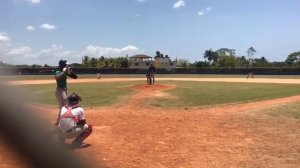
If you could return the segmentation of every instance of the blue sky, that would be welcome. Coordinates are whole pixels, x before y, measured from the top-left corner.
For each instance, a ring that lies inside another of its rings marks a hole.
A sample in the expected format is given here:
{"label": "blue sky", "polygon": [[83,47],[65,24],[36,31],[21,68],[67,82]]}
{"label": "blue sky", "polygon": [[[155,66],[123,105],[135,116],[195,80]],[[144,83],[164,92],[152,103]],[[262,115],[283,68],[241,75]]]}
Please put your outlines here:
{"label": "blue sky", "polygon": [[12,64],[40,64],[57,65],[59,59],[67,59],[71,62],[81,63],[82,56],[86,55],[97,58],[101,56],[114,57],[138,54],[146,54],[154,57],[156,50],[173,58],[186,59],[191,62],[203,60],[203,53],[208,49],[216,50],[222,48],[236,49],[237,56],[246,55],[247,48],[252,47],[256,48],[255,58],[265,57],[270,61],[284,61],[289,53],[300,50],[300,0],[295,0],[0,0],[0,61]]}

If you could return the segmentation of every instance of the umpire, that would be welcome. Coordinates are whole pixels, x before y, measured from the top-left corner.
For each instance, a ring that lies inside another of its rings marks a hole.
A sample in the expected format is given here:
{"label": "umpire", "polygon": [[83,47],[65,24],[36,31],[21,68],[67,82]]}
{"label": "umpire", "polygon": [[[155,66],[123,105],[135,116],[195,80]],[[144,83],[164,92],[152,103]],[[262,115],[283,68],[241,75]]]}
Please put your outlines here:
{"label": "umpire", "polygon": [[59,70],[56,70],[55,73],[56,84],[57,84],[56,90],[55,94],[59,105],[59,110],[57,119],[55,123],[56,127],[58,125],[60,113],[61,113],[61,108],[65,105],[67,105],[67,76],[68,76],[74,79],[77,79],[77,75],[73,72],[72,71],[71,67],[68,63],[67,60],[60,60],[59,63]]}
{"label": "umpire", "polygon": [[[154,84],[155,83],[155,79],[154,74],[156,71],[156,69],[154,65],[152,64],[154,63],[151,63],[149,69],[148,67],[148,72],[150,80],[150,84]],[[151,81],[152,79],[152,83]]]}

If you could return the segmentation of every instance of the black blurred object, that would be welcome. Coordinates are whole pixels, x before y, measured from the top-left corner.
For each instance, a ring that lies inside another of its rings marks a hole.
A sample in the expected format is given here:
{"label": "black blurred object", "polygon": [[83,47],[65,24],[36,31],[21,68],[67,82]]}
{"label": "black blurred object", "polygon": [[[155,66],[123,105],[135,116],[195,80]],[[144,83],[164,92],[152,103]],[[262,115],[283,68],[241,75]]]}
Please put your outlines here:
{"label": "black blurred object", "polygon": [[0,99],[0,116],[1,120],[0,125],[0,133],[1,137],[13,147],[19,153],[33,166],[29,167],[42,168],[65,168],[69,167],[76,168],[83,168],[88,167],[77,157],[64,147],[59,144],[52,133],[49,133],[49,129],[42,120],[35,115],[34,109],[29,108],[20,102],[26,102],[26,100],[21,100],[23,99],[15,95],[23,95],[11,89],[10,90],[8,85],[0,82],[0,90],[1,94]]}
{"label": "black blurred object", "polygon": [[68,73],[68,76],[74,79],[77,79],[78,77],[75,73],[71,71],[72,72]]}
{"label": "black blurred object", "polygon": [[71,105],[75,105],[79,103],[79,101],[81,101],[82,100],[80,96],[78,94],[74,93],[73,93],[69,95],[68,100],[69,104]]}
{"label": "black blurred object", "polygon": [[59,66],[61,69],[66,67],[68,65],[67,60],[59,60]]}

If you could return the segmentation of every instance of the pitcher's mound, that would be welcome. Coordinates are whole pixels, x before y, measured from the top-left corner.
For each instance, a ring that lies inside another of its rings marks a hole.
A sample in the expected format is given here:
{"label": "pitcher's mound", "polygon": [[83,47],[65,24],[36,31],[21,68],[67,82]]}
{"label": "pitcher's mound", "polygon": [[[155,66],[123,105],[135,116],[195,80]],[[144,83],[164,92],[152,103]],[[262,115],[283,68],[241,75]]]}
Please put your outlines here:
{"label": "pitcher's mound", "polygon": [[142,91],[152,91],[163,90],[172,89],[176,88],[176,85],[168,85],[156,84],[152,85],[144,84],[140,84],[138,85],[130,86],[129,89],[137,90]]}

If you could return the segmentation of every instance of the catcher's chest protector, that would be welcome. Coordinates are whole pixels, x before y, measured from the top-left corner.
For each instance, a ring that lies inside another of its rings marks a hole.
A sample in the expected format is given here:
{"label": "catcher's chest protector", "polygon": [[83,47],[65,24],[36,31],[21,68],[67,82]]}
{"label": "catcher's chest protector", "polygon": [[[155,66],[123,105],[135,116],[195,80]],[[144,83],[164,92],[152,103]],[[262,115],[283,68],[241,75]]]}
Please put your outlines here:
{"label": "catcher's chest protector", "polygon": [[77,122],[79,121],[78,117],[72,114],[71,109],[70,107],[65,107],[67,108],[67,112],[60,116],[59,126],[58,124],[58,126],[61,132],[65,133],[70,131],[77,126]]}

